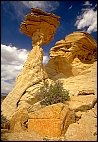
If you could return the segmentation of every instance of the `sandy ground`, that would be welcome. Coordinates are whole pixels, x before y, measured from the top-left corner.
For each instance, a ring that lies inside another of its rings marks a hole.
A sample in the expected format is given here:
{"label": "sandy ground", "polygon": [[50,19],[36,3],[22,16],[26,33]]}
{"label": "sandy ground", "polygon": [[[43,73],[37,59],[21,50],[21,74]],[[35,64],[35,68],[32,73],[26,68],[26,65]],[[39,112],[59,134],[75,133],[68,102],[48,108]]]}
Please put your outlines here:
{"label": "sandy ground", "polygon": [[6,130],[1,130],[1,140],[4,141],[55,141],[53,140],[58,141],[63,141],[63,139],[59,138],[53,139],[52,137],[51,139],[46,137],[42,138],[41,136],[34,132],[27,131],[13,132]]}

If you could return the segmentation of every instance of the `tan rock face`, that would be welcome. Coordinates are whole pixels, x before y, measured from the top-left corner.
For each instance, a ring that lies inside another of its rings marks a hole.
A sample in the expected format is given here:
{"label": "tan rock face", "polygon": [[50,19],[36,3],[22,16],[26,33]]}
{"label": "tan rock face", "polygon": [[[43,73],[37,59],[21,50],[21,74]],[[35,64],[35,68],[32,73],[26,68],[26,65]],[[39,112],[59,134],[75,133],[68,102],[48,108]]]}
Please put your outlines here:
{"label": "tan rock face", "polygon": [[[90,34],[83,32],[75,32],[65,37],[65,39],[60,41],[56,42],[55,46],[51,48],[50,53],[50,60],[46,66],[46,70],[48,74],[49,78],[51,78],[59,73],[63,73],[65,76],[66,77],[77,75],[80,73],[81,66],[82,68],[86,68],[87,65],[87,68],[96,61],[96,56],[97,44],[96,42]],[[77,66],[78,64],[79,68],[78,70]]]}
{"label": "tan rock face", "polygon": [[[28,107],[33,104],[37,102],[39,98],[39,97],[35,95],[35,93],[40,87],[40,86],[44,81],[47,77],[47,75],[44,69],[42,61],[43,61],[43,51],[41,47],[42,43],[43,44],[49,43],[52,39],[59,23],[59,17],[53,14],[47,13],[37,9],[32,9],[32,10],[31,14],[28,14],[25,19],[25,22],[21,24],[21,28],[20,26],[21,31],[31,37],[33,42],[33,48],[30,52],[26,61],[21,72],[17,78],[16,81],[16,83],[13,89],[2,103],[2,114],[7,117],[8,120],[14,112],[19,108]],[[30,101],[32,104],[29,104]],[[30,90],[31,88],[31,91],[27,91]],[[28,93],[29,92],[31,93]]]}
{"label": "tan rock face", "polygon": [[63,103],[57,103],[59,104],[54,104],[41,109],[38,111],[33,112],[29,113],[28,126],[28,130],[34,131],[41,135],[42,137],[46,137],[45,136],[52,138],[50,137],[58,137],[62,136],[67,129],[70,124],[74,122],[75,122],[75,114],[71,112],[70,111],[67,105],[61,104]]}
{"label": "tan rock face", "polygon": [[[97,100],[95,95],[91,95],[90,92],[91,91],[86,91],[90,94],[88,95],[86,95],[72,96],[69,102],[68,101],[69,107],[72,110],[74,110],[75,116],[75,123],[70,124],[68,127],[67,131],[65,131],[65,140],[70,141],[96,141],[97,137],[97,113],[96,115],[97,111],[96,107],[97,105]],[[65,126],[66,128],[66,125]]]}
{"label": "tan rock face", "polygon": [[59,79],[63,82],[64,86],[64,89],[65,87],[68,91],[69,89],[69,92],[70,96],[74,95],[78,95],[79,92],[83,90],[93,90],[96,96],[98,94],[96,93],[97,87],[97,77],[96,79],[97,73],[97,69],[96,71],[97,67],[97,62],[95,62],[95,63],[90,66],[92,67],[89,67],[89,68],[82,71],[81,69],[81,73],[76,76],[74,76],[67,78],[63,78]]}
{"label": "tan rock face", "polygon": [[97,120],[95,115],[92,110],[87,111],[89,112],[84,112],[82,115],[81,119],[76,123],[70,124],[70,126],[69,126],[65,135],[66,140],[71,141],[96,141],[97,139],[97,134],[96,136],[97,130]]}
{"label": "tan rock face", "polygon": [[20,130],[22,131],[10,132],[11,133],[7,132],[9,133],[5,133],[5,135],[7,139],[7,141],[43,141],[43,138],[41,137],[36,133],[28,131],[24,131]]}
{"label": "tan rock face", "polygon": [[68,35],[68,36],[65,37],[65,39],[58,42],[57,42],[53,48],[52,49],[51,47],[50,54],[51,57],[60,56],[66,57],[69,62],[72,62],[75,57],[77,57],[82,61],[80,62],[87,63],[94,62],[96,58],[96,50],[97,44],[96,42],[91,35],[85,32],[73,32],[73,33]]}
{"label": "tan rock face", "polygon": [[[87,109],[91,109],[91,107],[95,99],[95,95],[83,96],[85,95],[81,96],[77,96],[79,97],[75,96],[72,96],[70,102],[69,100],[69,105],[70,109],[78,110],[80,108],[81,111],[85,111],[86,106],[89,108]],[[82,106],[82,107],[81,108],[81,106]]]}
{"label": "tan rock face", "polygon": [[61,121],[58,119],[42,119],[38,118],[40,119],[29,119],[28,122],[28,129],[31,131],[33,131],[39,134],[43,137],[60,137],[61,133]]}
{"label": "tan rock face", "polygon": [[15,86],[13,89],[7,96],[2,103],[2,113],[8,118],[15,112],[19,104],[21,98],[25,93],[28,88],[33,85],[38,84],[38,83],[43,81],[43,80],[48,77],[47,76],[44,70],[42,62],[43,58],[43,55],[42,50],[39,46],[35,46],[31,51],[28,56],[23,68],[21,72],[17,78]]}
{"label": "tan rock face", "polygon": [[[59,17],[53,14],[47,13],[37,9],[32,9],[32,12],[25,17],[25,21],[20,25],[21,31],[32,38],[32,42],[33,48],[28,55],[26,62],[25,62],[22,70],[16,79],[16,83],[13,89],[4,100],[2,103],[2,114],[7,117],[10,121],[10,130],[15,131],[20,131],[24,130],[28,132],[36,133],[42,137],[57,138],[63,137],[65,135],[65,140],[96,140],[96,130],[97,104],[96,106],[97,98],[96,93],[97,88],[96,71],[97,66],[96,65],[96,41],[92,38],[90,34],[83,32],[75,32],[65,37],[65,39],[60,41],[56,42],[55,46],[50,50],[50,59],[47,65],[44,67],[42,63],[43,57],[43,51],[41,47],[42,44],[46,44],[50,42],[53,38],[55,31],[59,24]],[[70,97],[70,101],[65,102],[65,104],[59,103],[47,106],[41,106],[40,101],[40,96],[37,95],[37,93],[40,88],[47,79],[49,84],[53,84],[55,80],[59,80],[63,83],[63,87],[69,91]],[[31,135],[29,135],[30,139],[31,141]]]}
{"label": "tan rock face", "polygon": [[72,69],[72,65],[67,62],[66,59],[66,58],[59,56],[58,57],[52,58],[49,60],[48,64],[46,64],[45,68],[49,78],[52,79],[57,75],[61,73],[62,73],[65,78],[72,76],[73,76]]}
{"label": "tan rock face", "polygon": [[21,109],[15,112],[10,120],[10,130],[13,131],[19,131],[26,130],[27,126],[26,128],[26,123],[28,119],[28,113],[26,109],[27,108],[22,108],[24,109]]}
{"label": "tan rock face", "polygon": [[[55,118],[60,119],[60,117],[61,113],[60,113],[64,107],[64,104],[60,103],[56,104],[58,105],[55,104],[50,106],[46,106],[46,107],[38,111],[33,112],[29,113],[29,118],[33,118],[31,119],[36,118],[42,118],[40,119],[45,118],[47,118],[45,119],[50,118]],[[66,110],[68,111],[68,107]]]}

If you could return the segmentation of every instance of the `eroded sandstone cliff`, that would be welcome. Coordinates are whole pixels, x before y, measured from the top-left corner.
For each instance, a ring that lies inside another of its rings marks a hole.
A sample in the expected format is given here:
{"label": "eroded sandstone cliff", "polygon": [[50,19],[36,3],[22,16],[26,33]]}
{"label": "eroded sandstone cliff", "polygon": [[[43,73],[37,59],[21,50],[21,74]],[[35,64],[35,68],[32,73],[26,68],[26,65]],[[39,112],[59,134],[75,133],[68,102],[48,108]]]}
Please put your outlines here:
{"label": "eroded sandstone cliff", "polygon": [[[96,135],[97,131],[96,127],[97,125],[97,63],[96,54],[97,46],[96,42],[91,35],[85,32],[75,32],[65,37],[66,38],[55,43],[55,46],[50,49],[50,59],[48,63],[44,66],[42,63],[43,57],[43,50],[41,47],[42,44],[47,44],[52,40],[57,27],[59,24],[59,17],[53,14],[47,13],[37,9],[32,9],[32,12],[26,16],[25,21],[21,25],[21,31],[26,34],[32,38],[32,46],[33,48],[28,55],[27,59],[24,65],[22,70],[18,76],[15,85],[13,89],[4,100],[2,104],[2,114],[8,118],[10,122],[10,129],[13,133],[17,132],[19,138],[18,140],[24,140],[25,136],[21,139],[20,135],[23,130],[28,136],[28,140],[36,140],[30,135],[28,135],[28,131],[30,134],[31,132],[36,133],[41,136],[41,140],[44,140],[48,138],[48,140],[69,140],[74,141],[88,140],[93,141],[97,139]],[[65,89],[69,90],[70,100],[63,103],[59,103],[47,106],[41,106],[40,101],[40,97],[36,94],[40,88],[46,80],[51,84],[58,80],[62,82]],[[10,138],[8,137],[9,140],[15,140],[15,138],[11,138],[12,134],[10,134]]]}

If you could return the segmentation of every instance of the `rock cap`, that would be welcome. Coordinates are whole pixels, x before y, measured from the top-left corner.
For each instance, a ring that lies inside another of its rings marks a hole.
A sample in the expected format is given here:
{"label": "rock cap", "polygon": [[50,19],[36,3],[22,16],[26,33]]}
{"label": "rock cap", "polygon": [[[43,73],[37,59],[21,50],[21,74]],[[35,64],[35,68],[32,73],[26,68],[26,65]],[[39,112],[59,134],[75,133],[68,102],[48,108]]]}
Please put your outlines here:
{"label": "rock cap", "polygon": [[22,32],[30,37],[32,37],[35,32],[38,31],[44,35],[43,44],[47,44],[48,43],[53,39],[55,31],[56,31],[56,29],[59,25],[59,19],[60,17],[55,15],[55,14],[45,12],[40,9],[36,8],[32,8],[32,9],[31,13],[26,15],[25,18],[24,22],[22,22],[20,28],[21,32]]}

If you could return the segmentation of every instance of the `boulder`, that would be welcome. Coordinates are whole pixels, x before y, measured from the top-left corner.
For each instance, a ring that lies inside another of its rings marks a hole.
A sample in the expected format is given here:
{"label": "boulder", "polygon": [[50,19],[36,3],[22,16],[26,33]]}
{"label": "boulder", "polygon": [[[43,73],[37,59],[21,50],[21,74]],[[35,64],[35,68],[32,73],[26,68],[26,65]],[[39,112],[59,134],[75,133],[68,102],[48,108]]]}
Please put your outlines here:
{"label": "boulder", "polygon": [[62,103],[58,103],[56,104],[50,105],[43,108],[37,111],[29,113],[28,126],[28,130],[30,131],[34,131],[41,135],[43,137],[47,136],[48,138],[55,137],[59,137],[63,135],[63,132],[65,132],[70,124],[74,122],[75,122],[75,114],[71,112],[70,111],[67,105],[66,105]]}
{"label": "boulder", "polygon": [[42,94],[39,94],[40,87],[44,86],[43,85],[43,82],[40,82],[28,88],[24,94],[21,98],[18,105],[20,106],[18,107],[22,107],[24,103],[25,105],[27,102],[28,106],[31,105],[32,105],[40,101],[41,97],[40,95]]}
{"label": "boulder", "polygon": [[80,71],[84,71],[88,68],[92,66],[91,65],[96,61],[97,55],[96,57],[97,49],[97,44],[93,37],[88,33],[84,32],[74,32],[65,37],[65,39],[57,42],[56,43],[50,50],[50,59],[48,63],[45,67],[49,78],[53,79],[55,74],[55,76],[59,74],[59,73],[63,73],[65,76],[67,78],[71,76],[75,76],[82,72]]}
{"label": "boulder", "polygon": [[10,130],[12,131],[16,131],[14,132],[18,131],[16,132],[26,130],[27,128],[28,114],[28,112],[26,108],[22,108],[24,109],[20,109],[15,112],[12,116],[10,120]]}
{"label": "boulder", "polygon": [[95,115],[92,110],[90,110],[87,112],[82,113],[81,119],[78,119],[80,120],[76,122],[78,123],[74,123],[70,124],[65,135],[65,139],[68,141],[97,141],[97,131],[96,133],[97,129],[97,120]]}

